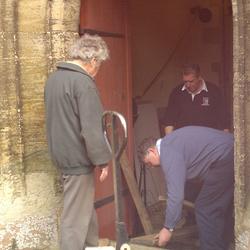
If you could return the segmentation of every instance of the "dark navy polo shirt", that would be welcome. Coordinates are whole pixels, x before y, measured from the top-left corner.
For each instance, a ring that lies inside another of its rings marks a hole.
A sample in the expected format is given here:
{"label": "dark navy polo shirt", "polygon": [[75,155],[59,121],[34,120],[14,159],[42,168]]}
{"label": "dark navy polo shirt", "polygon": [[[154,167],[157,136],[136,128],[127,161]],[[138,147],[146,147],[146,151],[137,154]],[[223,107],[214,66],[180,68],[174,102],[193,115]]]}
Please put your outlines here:
{"label": "dark navy polo shirt", "polygon": [[229,126],[228,112],[225,106],[220,90],[216,85],[206,82],[206,86],[208,91],[203,90],[192,99],[192,95],[186,90],[182,90],[183,84],[180,85],[175,88],[170,95],[167,109],[164,121],[164,126],[174,126],[174,128],[179,128],[192,125],[203,126],[219,129],[227,129],[231,126]]}

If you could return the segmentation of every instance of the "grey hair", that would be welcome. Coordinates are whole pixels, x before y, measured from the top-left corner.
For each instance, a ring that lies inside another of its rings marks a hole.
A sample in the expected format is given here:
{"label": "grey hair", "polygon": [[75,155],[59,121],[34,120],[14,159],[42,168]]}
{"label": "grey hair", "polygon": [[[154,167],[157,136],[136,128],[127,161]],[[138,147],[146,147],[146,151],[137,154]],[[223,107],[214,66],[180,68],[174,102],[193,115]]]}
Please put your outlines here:
{"label": "grey hair", "polygon": [[149,148],[152,148],[156,146],[157,139],[153,137],[150,137],[146,138],[142,141],[138,147],[137,151],[138,157],[141,162],[143,161],[146,155]]}
{"label": "grey hair", "polygon": [[106,43],[100,36],[96,35],[94,35],[84,34],[84,35],[77,39],[70,48],[69,51],[69,59],[73,59],[74,60],[79,59],[83,61],[84,63],[88,63],[93,59],[94,59],[99,62],[105,61],[105,60],[109,58],[109,51]]}

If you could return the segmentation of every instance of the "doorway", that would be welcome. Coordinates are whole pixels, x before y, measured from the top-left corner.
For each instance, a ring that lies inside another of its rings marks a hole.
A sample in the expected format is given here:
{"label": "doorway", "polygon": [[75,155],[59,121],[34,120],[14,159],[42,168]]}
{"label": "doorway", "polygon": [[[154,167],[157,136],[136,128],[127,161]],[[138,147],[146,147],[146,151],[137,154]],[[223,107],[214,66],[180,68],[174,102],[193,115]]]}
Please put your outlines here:
{"label": "doorway", "polygon": [[[233,132],[233,41],[233,31],[232,4],[230,0],[212,1],[197,0],[189,1],[178,1],[172,2],[161,0],[153,3],[150,0],[138,1],[129,0],[129,17],[131,29],[132,67],[134,114],[135,123],[134,130],[136,144],[140,142],[143,138],[150,136],[159,137],[164,135],[164,117],[170,93],[174,87],[181,83],[182,71],[183,64],[188,63],[196,63],[200,65],[202,75],[205,81],[211,82],[217,85],[221,90],[224,96],[230,122],[230,131]],[[155,209],[155,205],[165,194],[165,190],[164,181],[161,182],[162,176],[160,169],[157,174],[155,171],[145,170],[141,167],[139,161],[135,158],[136,172],[142,196],[147,207]]]}

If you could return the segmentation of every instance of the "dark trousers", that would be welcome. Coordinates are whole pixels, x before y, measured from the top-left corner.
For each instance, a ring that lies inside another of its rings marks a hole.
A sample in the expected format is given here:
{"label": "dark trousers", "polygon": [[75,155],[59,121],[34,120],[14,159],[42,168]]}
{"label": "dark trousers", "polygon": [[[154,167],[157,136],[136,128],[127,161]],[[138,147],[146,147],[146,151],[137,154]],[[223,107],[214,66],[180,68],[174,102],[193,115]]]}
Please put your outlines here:
{"label": "dark trousers", "polygon": [[229,244],[228,239],[225,234],[228,226],[226,222],[231,219],[231,211],[233,202],[234,182],[233,157],[233,152],[224,159],[213,164],[210,168],[204,179],[204,183],[198,196],[195,203],[195,210],[196,220],[199,232],[201,250],[226,250]]}

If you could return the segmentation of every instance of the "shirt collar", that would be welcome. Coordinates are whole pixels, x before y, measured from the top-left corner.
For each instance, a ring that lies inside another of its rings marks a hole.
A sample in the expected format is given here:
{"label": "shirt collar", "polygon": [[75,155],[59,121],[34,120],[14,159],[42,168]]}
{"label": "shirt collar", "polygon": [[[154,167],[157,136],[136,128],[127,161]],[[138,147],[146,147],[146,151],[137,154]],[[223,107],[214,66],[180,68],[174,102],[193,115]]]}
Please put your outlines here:
{"label": "shirt collar", "polygon": [[193,100],[195,96],[196,95],[200,94],[203,90],[207,92],[208,92],[208,90],[205,82],[204,79],[201,79],[202,83],[202,85],[199,91],[195,93],[195,94],[191,92],[186,88],[185,83],[183,86],[181,90],[183,90],[181,91],[187,90],[187,91],[190,95],[191,93],[192,99]]}
{"label": "shirt collar", "polygon": [[70,70],[72,71],[79,72],[83,74],[88,76],[93,79],[84,69],[77,64],[75,64],[71,62],[59,62],[57,66],[58,69]]}
{"label": "shirt collar", "polygon": [[161,140],[161,138],[157,140],[156,145],[157,150],[160,156],[160,147],[162,138]]}

